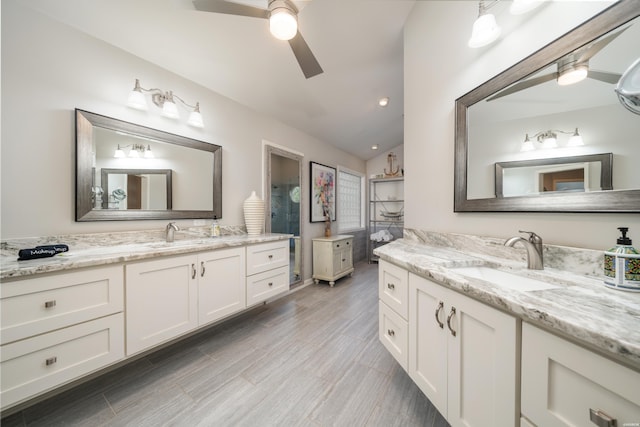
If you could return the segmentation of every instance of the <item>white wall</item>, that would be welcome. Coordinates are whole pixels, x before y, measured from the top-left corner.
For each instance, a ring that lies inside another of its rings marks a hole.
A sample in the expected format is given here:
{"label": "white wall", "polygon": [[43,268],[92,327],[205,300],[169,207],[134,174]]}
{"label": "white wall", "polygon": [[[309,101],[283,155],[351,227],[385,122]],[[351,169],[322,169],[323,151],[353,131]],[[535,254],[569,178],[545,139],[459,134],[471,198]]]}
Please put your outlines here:
{"label": "white wall", "polygon": [[507,5],[496,5],[496,12],[503,28],[503,35],[497,43],[480,49],[471,49],[467,47],[471,26],[477,15],[477,3],[457,1],[429,1],[416,3],[406,23],[404,63],[405,83],[405,154],[405,189],[406,205],[405,226],[441,232],[452,232],[499,237],[508,237],[518,234],[518,230],[534,230],[542,236],[545,243],[599,249],[610,247],[618,234],[616,227],[629,225],[631,237],[640,242],[640,214],[488,213],[453,213],[454,135],[454,103],[456,99],[586,20],[611,3],[599,1],[551,2],[522,17],[509,16],[504,10]]}
{"label": "white wall", "polygon": [[388,161],[388,155],[391,153],[395,154],[396,160],[393,167],[396,168],[396,165],[402,169],[404,169],[404,145],[402,144],[382,153],[366,162],[366,174],[368,180],[372,175],[384,173],[385,169],[390,172]]}
{"label": "white wall", "polygon": [[[162,228],[167,221],[128,221],[75,223],[75,142],[74,109],[78,108],[173,133],[221,145],[223,149],[223,225],[243,225],[242,201],[254,190],[261,195],[262,181],[262,140],[266,139],[305,154],[303,183],[308,189],[309,164],[311,160],[336,167],[340,164],[356,171],[365,172],[365,162],[338,149],[143,60],[68,27],[26,7],[17,0],[2,0],[2,52],[1,231],[1,238],[25,237],[77,233],[104,232]],[[173,91],[189,102],[199,101],[205,124],[204,130],[189,127],[184,119],[178,122],[161,117],[153,105],[147,113],[125,107],[126,100],[136,77],[146,87],[157,87]],[[310,224],[305,217],[303,232],[307,239],[323,234],[323,224]],[[305,277],[311,276],[311,245],[309,240],[305,245]],[[192,225],[192,221],[178,221],[183,226]]]}

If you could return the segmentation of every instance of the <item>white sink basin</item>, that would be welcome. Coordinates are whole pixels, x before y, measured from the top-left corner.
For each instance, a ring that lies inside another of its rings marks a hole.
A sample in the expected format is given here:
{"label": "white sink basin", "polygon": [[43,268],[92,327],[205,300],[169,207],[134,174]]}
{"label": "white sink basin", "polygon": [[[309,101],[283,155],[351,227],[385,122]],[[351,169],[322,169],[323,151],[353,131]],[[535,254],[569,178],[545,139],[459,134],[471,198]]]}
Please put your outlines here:
{"label": "white sink basin", "polygon": [[554,289],[560,287],[538,280],[521,276],[492,268],[488,267],[463,267],[451,269],[453,272],[471,278],[475,278],[506,288],[522,291],[532,291]]}

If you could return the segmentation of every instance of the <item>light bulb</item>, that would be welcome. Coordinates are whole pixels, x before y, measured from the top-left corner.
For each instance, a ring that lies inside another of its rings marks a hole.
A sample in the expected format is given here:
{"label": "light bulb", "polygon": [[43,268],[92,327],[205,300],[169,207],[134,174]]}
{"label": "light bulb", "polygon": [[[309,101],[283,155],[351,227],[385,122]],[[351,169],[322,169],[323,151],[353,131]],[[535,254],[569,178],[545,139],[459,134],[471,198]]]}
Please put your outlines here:
{"label": "light bulb", "polygon": [[124,158],[125,156],[124,152],[120,147],[118,144],[117,148],[114,153],[114,158]]}
{"label": "light bulb", "polygon": [[526,152],[534,150],[535,148],[532,141],[530,139],[528,135],[529,134],[526,134],[524,142],[522,143],[520,151],[522,152]]}
{"label": "light bulb", "polygon": [[165,100],[163,104],[162,114],[166,117],[177,119],[179,116],[178,110],[176,104],[174,103],[172,94],[169,91],[169,95]]}
{"label": "light bulb", "polygon": [[196,103],[196,107],[195,107],[194,111],[191,112],[189,117],[188,120],[188,124],[195,127],[202,128],[204,127],[203,119],[199,109],[199,103]]}
{"label": "light bulb", "polygon": [[144,158],[151,159],[155,157],[152,151],[151,150],[150,145],[148,145],[147,148],[144,153]]}
{"label": "light bulb", "polygon": [[568,148],[569,147],[573,147],[584,146],[584,142],[581,136],[578,132],[578,129],[576,128],[574,133],[569,139],[567,143]]}
{"label": "light bulb", "polygon": [[498,38],[501,32],[501,30],[497,23],[493,14],[481,14],[473,24],[472,35],[468,42],[468,46],[472,48],[478,48],[490,44]]}
{"label": "light bulb", "polygon": [[269,20],[270,24],[270,31],[273,36],[280,40],[291,40],[297,33],[297,17],[285,8],[277,8],[271,12]]}
{"label": "light bulb", "polygon": [[134,89],[130,92],[127,103],[127,107],[128,106],[135,109],[143,110],[147,110],[147,105],[146,100],[139,83],[139,79],[136,79],[135,85]]}

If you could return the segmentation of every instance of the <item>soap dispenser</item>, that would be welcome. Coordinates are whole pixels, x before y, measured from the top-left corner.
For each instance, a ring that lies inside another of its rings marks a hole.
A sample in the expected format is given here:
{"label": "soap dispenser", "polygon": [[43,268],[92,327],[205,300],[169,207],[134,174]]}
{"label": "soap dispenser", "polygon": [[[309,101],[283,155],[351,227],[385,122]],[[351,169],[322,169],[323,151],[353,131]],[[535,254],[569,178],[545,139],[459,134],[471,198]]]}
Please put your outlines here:
{"label": "soap dispenser", "polygon": [[210,236],[213,237],[219,237],[221,234],[221,230],[216,216],[215,215],[211,225]]}
{"label": "soap dispenser", "polygon": [[640,252],[633,247],[631,238],[627,237],[628,227],[619,227],[618,229],[621,233],[616,246],[604,252],[604,270],[605,278],[604,282],[606,286],[616,289],[633,292],[640,292]]}

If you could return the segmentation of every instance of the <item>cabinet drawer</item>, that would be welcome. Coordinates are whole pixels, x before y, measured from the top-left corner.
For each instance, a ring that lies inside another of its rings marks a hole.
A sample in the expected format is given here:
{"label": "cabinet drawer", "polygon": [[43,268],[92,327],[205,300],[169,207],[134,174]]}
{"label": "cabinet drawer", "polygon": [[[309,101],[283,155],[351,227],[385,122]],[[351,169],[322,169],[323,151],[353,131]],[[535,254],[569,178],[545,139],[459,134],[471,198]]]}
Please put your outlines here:
{"label": "cabinet drawer", "polygon": [[124,322],[122,313],[113,315],[83,323],[38,336],[2,346],[1,366],[1,390],[0,394],[3,408],[26,398],[31,397],[122,359],[124,355]]}
{"label": "cabinet drawer", "polygon": [[107,267],[2,283],[1,306],[1,343],[5,344],[28,337],[122,311],[123,307],[123,266],[118,266]]}
{"label": "cabinet drawer", "polygon": [[253,245],[247,247],[247,276],[284,266],[289,264],[289,240],[284,240],[275,242]]}
{"label": "cabinet drawer", "polygon": [[408,320],[408,271],[380,259],[379,264],[379,273],[378,277],[379,287],[379,298],[404,318]]}
{"label": "cabinet drawer", "polygon": [[272,270],[247,277],[247,306],[249,306],[264,301],[281,293],[286,292],[289,288],[289,265]]}
{"label": "cabinet drawer", "polygon": [[590,409],[602,411],[612,418],[617,419],[617,426],[636,425],[640,420],[640,396],[638,392],[640,383],[640,373],[634,371],[563,339],[528,324],[523,324],[522,349],[522,414],[538,426],[591,426]]}
{"label": "cabinet drawer", "polygon": [[333,242],[332,249],[333,247],[333,251],[338,251],[352,247],[352,238],[340,240]]}
{"label": "cabinet drawer", "polygon": [[379,300],[379,338],[382,343],[402,367],[406,372],[408,369],[408,322],[400,316],[383,302]]}

